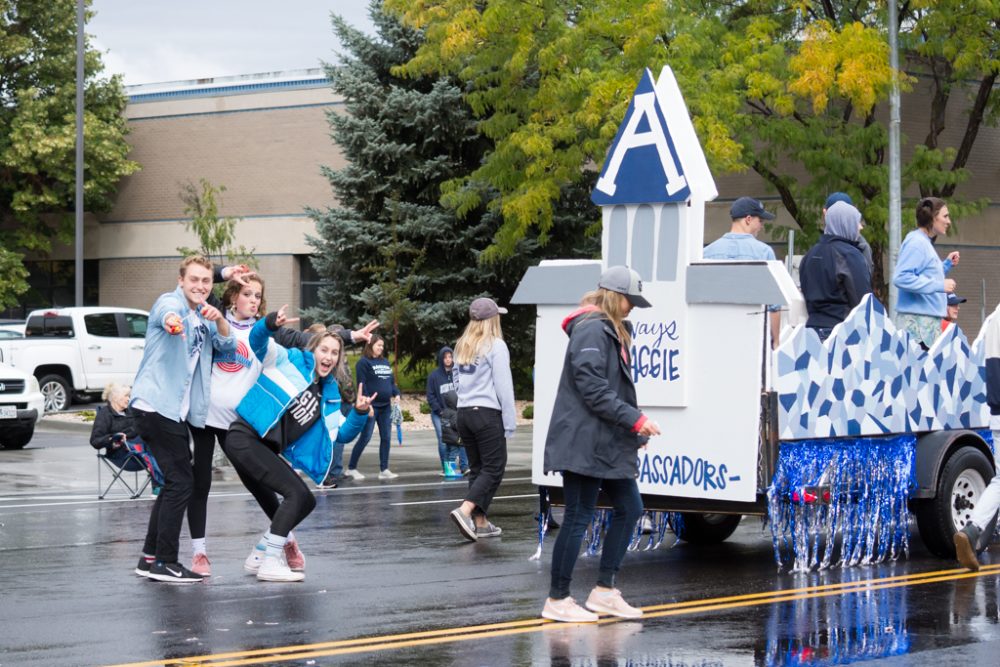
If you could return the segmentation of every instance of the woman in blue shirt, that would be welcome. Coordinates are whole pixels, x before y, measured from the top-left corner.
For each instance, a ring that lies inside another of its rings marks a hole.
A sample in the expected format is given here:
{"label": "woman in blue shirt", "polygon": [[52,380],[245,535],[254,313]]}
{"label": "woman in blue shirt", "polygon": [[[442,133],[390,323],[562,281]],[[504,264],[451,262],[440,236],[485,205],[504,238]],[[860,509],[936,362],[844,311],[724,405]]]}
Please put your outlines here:
{"label": "woman in blue shirt", "polygon": [[895,324],[907,332],[927,351],[941,332],[940,321],[946,314],[947,294],[954,293],[956,286],[955,280],[944,277],[960,261],[959,252],[953,251],[942,262],[933,246],[938,236],[945,235],[951,223],[948,207],[944,201],[935,197],[926,197],[919,202],[916,209],[917,228],[909,233],[902,243],[892,283],[899,289]]}

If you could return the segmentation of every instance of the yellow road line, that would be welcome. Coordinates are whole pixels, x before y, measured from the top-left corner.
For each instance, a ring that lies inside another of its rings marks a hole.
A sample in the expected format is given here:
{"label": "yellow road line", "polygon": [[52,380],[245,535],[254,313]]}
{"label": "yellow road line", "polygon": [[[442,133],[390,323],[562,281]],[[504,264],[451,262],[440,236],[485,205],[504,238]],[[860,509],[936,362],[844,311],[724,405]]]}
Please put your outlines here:
{"label": "yellow road line", "polygon": [[[345,640],[179,658],[162,661],[151,661],[122,664],[112,667],[144,667],[198,665],[209,667],[232,667],[257,664],[262,660],[275,662],[446,643],[542,631],[548,628],[566,626],[546,619],[534,618],[523,620]],[[644,619],[681,615],[787,602],[884,589],[981,577],[1000,573],[1000,565],[989,565],[974,573],[961,568],[807,587],[688,601],[643,607]],[[599,624],[618,622],[618,618],[602,618]]]}

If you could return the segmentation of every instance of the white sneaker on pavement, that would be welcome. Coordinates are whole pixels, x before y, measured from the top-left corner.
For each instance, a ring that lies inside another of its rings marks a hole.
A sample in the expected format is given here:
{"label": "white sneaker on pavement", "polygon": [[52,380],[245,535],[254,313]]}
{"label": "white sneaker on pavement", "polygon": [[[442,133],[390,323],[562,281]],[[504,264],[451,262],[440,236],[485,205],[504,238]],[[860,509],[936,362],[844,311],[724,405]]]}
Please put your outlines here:
{"label": "white sneaker on pavement", "polygon": [[609,614],[623,618],[632,619],[642,618],[643,610],[632,606],[625,602],[618,589],[602,589],[595,587],[591,592],[585,604],[588,609],[594,612]]}
{"label": "white sneaker on pavement", "polygon": [[244,562],[244,570],[249,573],[256,574],[258,571],[265,557],[265,549],[262,549],[255,546],[247,557]]}
{"label": "white sneaker on pavement", "polygon": [[391,470],[387,469],[380,472],[377,479],[384,480],[393,479],[398,478],[399,475],[394,473]]}
{"label": "white sneaker on pavement", "polygon": [[574,623],[590,623],[598,621],[598,615],[587,610],[579,606],[571,596],[560,600],[555,600],[551,598],[547,598],[541,614],[543,618],[561,622]]}
{"label": "white sneaker on pavement", "polygon": [[361,480],[366,479],[364,475],[355,469],[347,469],[344,475],[350,477],[356,480]]}
{"label": "white sneaker on pavement", "polygon": [[283,582],[296,582],[304,580],[304,574],[301,572],[296,572],[292,571],[286,562],[283,555],[279,557],[271,556],[266,555],[257,572],[257,579],[262,581]]}

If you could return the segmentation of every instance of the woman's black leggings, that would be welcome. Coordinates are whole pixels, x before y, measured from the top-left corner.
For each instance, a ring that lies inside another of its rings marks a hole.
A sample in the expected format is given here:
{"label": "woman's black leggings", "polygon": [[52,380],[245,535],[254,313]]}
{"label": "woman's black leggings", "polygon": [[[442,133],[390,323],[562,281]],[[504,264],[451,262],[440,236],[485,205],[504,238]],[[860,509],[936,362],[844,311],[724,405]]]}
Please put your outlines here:
{"label": "woman's black leggings", "polygon": [[225,442],[227,431],[219,428],[208,426],[198,428],[190,427],[194,444],[193,469],[193,493],[187,509],[187,517],[192,540],[206,537],[207,509],[207,502],[212,482],[213,463],[215,442],[217,438],[221,447]]}
{"label": "woman's black leggings", "polygon": [[[312,493],[296,472],[258,436],[237,423],[228,431],[223,448],[247,489],[252,493],[271,521],[270,532],[275,535],[285,537],[315,509],[316,502]],[[283,498],[279,502],[278,495]]]}

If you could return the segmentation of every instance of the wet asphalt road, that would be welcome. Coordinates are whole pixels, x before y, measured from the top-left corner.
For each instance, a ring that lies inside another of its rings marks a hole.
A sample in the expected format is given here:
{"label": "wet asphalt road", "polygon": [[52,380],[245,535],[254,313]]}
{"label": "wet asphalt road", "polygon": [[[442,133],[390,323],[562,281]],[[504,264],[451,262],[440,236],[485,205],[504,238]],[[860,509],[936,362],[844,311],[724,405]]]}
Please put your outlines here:
{"label": "wet asphalt road", "polygon": [[[519,434],[512,447],[511,463],[490,517],[505,530],[501,538],[470,545],[460,537],[447,515],[462,497],[463,482],[443,482],[434,469],[435,449],[426,436],[414,436],[392,454],[399,480],[381,483],[371,478],[318,494],[318,507],[297,532],[307,559],[306,580],[299,584],[265,584],[243,573],[241,563],[267,521],[229,471],[218,475],[209,504],[209,549],[214,575],[207,583],[183,586],[154,583],[133,575],[151,500],[96,500],[94,458],[83,432],[41,432],[26,450],[0,453],[0,665],[202,664],[207,665],[828,665],[872,661],[893,665],[994,665],[1000,663],[1000,566],[991,565],[975,577],[927,554],[915,534],[909,561],[802,575],[776,571],[769,536],[757,518],[747,518],[726,544],[704,547],[685,544],[629,554],[618,584],[627,599],[648,612],[642,622],[609,622],[594,626],[559,626],[537,618],[547,591],[550,537],[540,561],[529,561],[538,541],[532,515],[538,505],[528,470],[528,434]],[[584,558],[578,563],[573,594],[584,599],[596,576],[596,559]],[[362,460],[361,471],[376,470],[377,448],[371,447]],[[997,545],[985,560],[1000,563]],[[189,556],[186,526],[180,547]]]}

